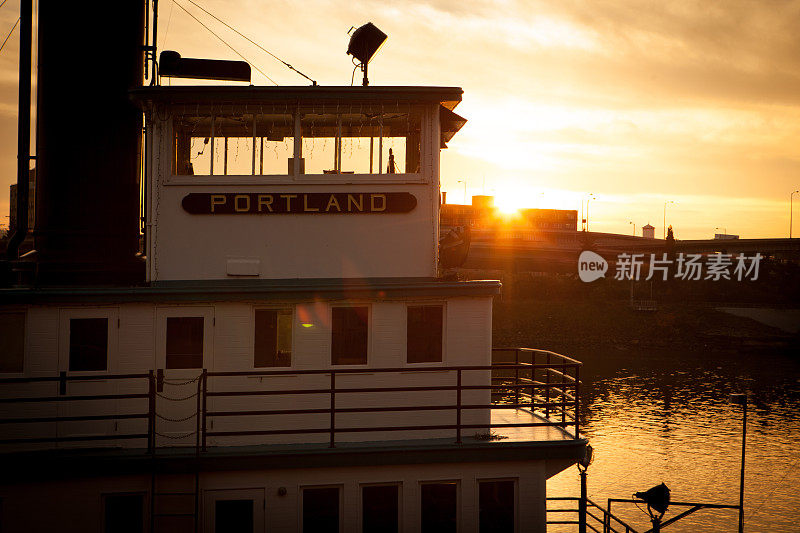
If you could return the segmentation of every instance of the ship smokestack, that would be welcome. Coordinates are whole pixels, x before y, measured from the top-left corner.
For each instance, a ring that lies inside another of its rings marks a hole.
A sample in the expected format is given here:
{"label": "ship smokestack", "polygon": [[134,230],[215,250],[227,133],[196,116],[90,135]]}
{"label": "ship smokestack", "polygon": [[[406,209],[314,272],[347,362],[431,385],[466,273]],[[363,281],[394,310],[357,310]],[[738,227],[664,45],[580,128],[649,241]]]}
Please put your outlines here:
{"label": "ship smokestack", "polygon": [[145,11],[145,0],[117,2],[95,0],[78,4],[70,2],[40,2],[38,31],[37,144],[36,214],[34,231],[36,283],[41,284],[129,284],[145,280],[143,263],[137,256],[139,249],[139,167],[142,131],[142,113],[129,99],[128,91],[142,85]]}

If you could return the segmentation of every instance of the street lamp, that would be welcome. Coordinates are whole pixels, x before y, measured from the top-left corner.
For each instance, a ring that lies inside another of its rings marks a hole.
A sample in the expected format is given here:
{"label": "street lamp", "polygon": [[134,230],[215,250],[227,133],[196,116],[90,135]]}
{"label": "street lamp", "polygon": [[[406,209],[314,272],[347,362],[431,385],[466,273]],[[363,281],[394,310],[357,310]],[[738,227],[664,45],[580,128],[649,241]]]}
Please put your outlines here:
{"label": "street lamp", "polygon": [[740,484],[739,495],[739,525],[738,532],[743,533],[744,529],[744,506],[743,508],[744,496],[745,466],[745,460],[746,450],[745,446],[746,440],[747,416],[747,394],[737,393],[735,394],[730,394],[730,402],[742,406],[743,410],[742,435],[741,462]]}
{"label": "street lamp", "polygon": [[663,231],[664,233],[664,237],[662,238],[666,239],[666,212],[667,204],[673,204],[676,202],[672,201],[665,201],[664,206],[664,227]]}
{"label": "street lamp", "polygon": [[794,190],[790,195],[790,226],[789,237],[791,240],[792,236],[792,225],[793,205],[793,195],[797,193],[800,193],[800,190]]}
{"label": "street lamp", "polygon": [[586,230],[588,233],[589,229],[589,203],[591,199],[596,199],[596,198],[591,192],[586,202]]}
{"label": "street lamp", "polygon": [[467,189],[466,180],[458,180],[457,183],[463,183],[464,187],[464,205],[467,205]]}
{"label": "street lamp", "polygon": [[628,223],[633,225],[633,234],[631,235],[635,236],[636,235],[635,228],[636,230],[636,226],[634,222],[632,221],[628,221],[630,222]]}
{"label": "street lamp", "polygon": [[593,449],[592,446],[587,444],[584,452],[584,456],[577,464],[580,473],[581,485],[581,495],[579,503],[579,533],[586,533],[587,499],[588,501],[587,480],[587,470],[594,459]]}
{"label": "street lamp", "polygon": [[715,231],[721,229],[723,229],[723,235],[727,235],[727,228],[721,227],[715,227]]}

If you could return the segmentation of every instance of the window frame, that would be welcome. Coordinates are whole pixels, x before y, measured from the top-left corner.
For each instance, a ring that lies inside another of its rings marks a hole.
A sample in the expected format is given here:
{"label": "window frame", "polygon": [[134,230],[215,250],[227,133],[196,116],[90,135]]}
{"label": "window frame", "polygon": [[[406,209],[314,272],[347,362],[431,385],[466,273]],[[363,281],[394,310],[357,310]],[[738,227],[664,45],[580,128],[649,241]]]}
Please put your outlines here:
{"label": "window frame", "polygon": [[503,482],[512,482],[514,491],[513,504],[514,505],[513,509],[514,531],[519,531],[520,523],[520,505],[519,477],[493,477],[489,478],[475,478],[475,499],[474,503],[477,514],[476,519],[478,530],[480,529],[480,483]]}
{"label": "window frame", "polygon": [[358,513],[359,522],[358,523],[358,531],[363,533],[364,527],[364,509],[363,492],[364,488],[373,487],[396,486],[398,491],[397,514],[398,532],[404,532],[403,515],[403,481],[390,481],[388,482],[380,482],[362,483],[358,485],[358,496],[359,500]]}
{"label": "window frame", "polygon": [[339,523],[338,528],[339,533],[344,531],[344,483],[333,483],[331,484],[309,485],[300,485],[298,490],[299,498],[299,505],[297,505],[298,513],[298,533],[302,533],[304,530],[304,491],[311,489],[328,489],[335,488],[338,492],[338,519]]}
{"label": "window frame", "polygon": [[[195,373],[199,370],[212,368],[215,310],[214,306],[186,306],[156,307],[156,328],[156,368],[164,369],[170,372],[186,372]],[[167,368],[166,363],[167,329],[167,318],[185,318],[188,317],[203,317],[203,352],[201,368]]]}
{"label": "window frame", "polygon": [[[442,366],[446,364],[448,359],[446,347],[447,335],[447,302],[443,300],[433,300],[429,301],[417,300],[405,302],[404,332],[405,352],[404,365],[413,368]],[[423,307],[425,306],[439,306],[442,310],[441,357],[440,361],[431,361],[409,362],[408,331],[408,311],[410,307]]]}
{"label": "window frame", "polygon": [[[106,375],[115,373],[119,367],[118,354],[118,344],[120,324],[119,307],[87,307],[83,308],[59,308],[59,347],[58,370],[66,372],[68,376],[75,375]],[[70,355],[71,319],[93,319],[107,319],[106,369],[102,370],[71,370],[69,365],[70,361]]]}
{"label": "window frame", "polygon": [[[373,352],[372,347],[373,335],[372,331],[373,317],[373,307],[371,303],[338,303],[329,305],[330,328],[328,365],[332,368],[360,368],[369,367]],[[333,324],[333,313],[334,309],[345,308],[359,308],[364,306],[367,310],[367,321],[366,334],[367,332],[365,362],[361,363],[334,363],[333,342],[334,331]]]}
{"label": "window frame", "polygon": [[266,496],[264,487],[256,487],[252,488],[214,489],[204,489],[202,492],[202,508],[201,512],[203,525],[202,529],[204,533],[214,533],[214,529],[216,514],[216,502],[220,500],[249,500],[253,501],[253,519],[254,531],[264,531],[266,519]]}
{"label": "window frame", "polygon": [[418,510],[419,530],[422,531],[423,524],[422,489],[423,485],[450,484],[454,484],[456,487],[456,531],[460,531],[462,526],[462,481],[459,479],[445,478],[447,479],[442,479],[422,480],[418,482],[418,492],[419,496],[417,500]]}
{"label": "window frame", "polygon": [[19,371],[4,372],[0,369],[0,377],[22,377],[28,375],[29,357],[28,359],[29,348],[28,344],[29,322],[28,310],[24,307],[9,307],[0,310],[0,316],[6,314],[22,314],[23,318],[22,369]]}
{"label": "window frame", "polygon": [[[297,323],[297,306],[293,304],[289,305],[282,305],[266,306],[258,305],[251,308],[251,318],[252,330],[250,350],[250,366],[252,370],[257,371],[288,369],[294,369],[296,358]],[[255,366],[255,348],[256,326],[256,315],[257,311],[285,311],[287,310],[291,312],[291,341],[290,364],[287,366]]]}
{"label": "window frame", "polygon": [[[294,132],[292,152],[293,167],[291,172],[284,174],[178,174],[176,167],[176,142],[174,122],[179,115],[206,116],[212,118],[214,124],[217,117],[223,114],[217,105],[200,106],[194,110],[189,110],[184,106],[174,105],[168,117],[164,118],[160,130],[164,135],[162,149],[168,152],[165,185],[208,185],[213,184],[240,185],[317,182],[376,183],[396,184],[401,183],[429,183],[432,179],[433,169],[437,164],[440,148],[440,136],[437,103],[426,104],[412,103],[399,105],[395,103],[376,103],[371,105],[384,113],[401,112],[418,113],[420,126],[419,153],[419,171],[411,173],[386,173],[384,168],[389,161],[377,161],[378,173],[331,174],[312,174],[295,172],[302,164],[297,160],[303,154],[302,115],[316,112],[335,112],[336,107],[318,107],[301,104],[288,109],[276,109],[274,104],[268,104],[260,113],[255,113],[245,105],[241,104],[241,114],[255,116],[264,113],[269,107],[276,113],[284,112],[291,115],[294,122]],[[339,110],[362,111],[363,105],[349,104]],[[209,141],[209,148],[213,159],[216,138],[212,131]],[[336,139],[337,150],[340,154],[342,149],[340,126]],[[341,154],[336,158],[341,166]],[[238,114],[238,105],[233,107]]]}

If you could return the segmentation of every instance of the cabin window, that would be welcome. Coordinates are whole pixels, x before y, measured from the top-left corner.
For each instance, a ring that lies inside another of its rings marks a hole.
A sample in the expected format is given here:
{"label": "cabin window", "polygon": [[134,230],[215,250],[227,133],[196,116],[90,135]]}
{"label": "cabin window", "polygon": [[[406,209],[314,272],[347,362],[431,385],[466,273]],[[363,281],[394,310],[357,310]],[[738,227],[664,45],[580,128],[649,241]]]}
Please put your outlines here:
{"label": "cabin window", "polygon": [[145,531],[144,526],[144,494],[107,494],[103,496],[104,520],[104,533],[142,533]]}
{"label": "cabin window", "polygon": [[479,533],[514,533],[515,529],[515,482],[511,479],[501,481],[479,481]]}
{"label": "cabin window", "polygon": [[368,320],[369,310],[368,307],[332,307],[332,341],[331,345],[332,355],[332,364],[336,365],[357,364],[366,364],[368,349]]}
{"label": "cabin window", "polygon": [[69,322],[69,371],[107,371],[108,339],[108,318],[72,318]]}
{"label": "cabin window", "polygon": [[306,174],[414,174],[420,172],[420,147],[421,113],[411,108],[400,108],[393,112],[357,109],[306,112],[302,114],[301,125],[303,134],[302,155]]}
{"label": "cabin window", "polygon": [[173,174],[178,175],[285,175],[292,174],[291,166],[294,149],[294,116],[285,110],[278,112],[268,112],[259,113],[237,113],[205,115],[179,115],[173,119]]}
{"label": "cabin window", "polygon": [[442,482],[440,483],[426,483],[421,485],[421,533],[457,533],[458,499],[458,486],[456,482]]}
{"label": "cabin window", "polygon": [[305,174],[411,174],[420,172],[421,113],[413,108],[400,106],[394,111],[364,109],[363,107],[337,110],[332,108],[308,111],[301,114],[302,141],[301,146]]}
{"label": "cabin window", "polygon": [[254,368],[271,367],[291,367],[292,337],[293,314],[291,309],[256,309],[255,314]]}
{"label": "cabin window", "polygon": [[0,314],[0,373],[20,373],[24,371],[25,318],[25,312],[4,312]]}
{"label": "cabin window", "polygon": [[166,346],[166,369],[179,369],[202,368],[203,360],[204,317],[167,317]]}
{"label": "cabin window", "polygon": [[362,487],[362,533],[397,533],[399,529],[399,485],[371,485]]}
{"label": "cabin window", "polygon": [[302,492],[302,511],[303,533],[338,533],[340,529],[340,491],[338,487],[325,487],[323,488],[304,488]]}
{"label": "cabin window", "polygon": [[407,363],[413,363],[442,362],[443,314],[443,305],[416,305],[407,307]]}
{"label": "cabin window", "polygon": [[214,516],[214,533],[234,533],[245,532],[250,533],[254,531],[254,501],[251,499],[218,499],[215,501]]}

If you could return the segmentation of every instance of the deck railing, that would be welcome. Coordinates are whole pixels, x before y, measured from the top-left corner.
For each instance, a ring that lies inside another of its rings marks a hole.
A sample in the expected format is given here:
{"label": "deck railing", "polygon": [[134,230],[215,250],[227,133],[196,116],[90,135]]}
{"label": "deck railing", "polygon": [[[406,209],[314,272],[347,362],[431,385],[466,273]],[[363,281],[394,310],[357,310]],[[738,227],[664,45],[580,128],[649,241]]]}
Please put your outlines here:
{"label": "deck railing", "polygon": [[[577,526],[569,530],[582,532],[591,531],[597,533],[639,533],[636,529],[612,514],[608,509],[604,509],[590,499],[586,499],[585,517],[581,517],[581,498],[577,497],[546,497],[548,503],[547,514],[548,512],[547,525],[566,525]],[[578,507],[561,507],[553,508],[548,504],[566,502],[572,503]]]}
{"label": "deck railing", "polygon": [[[311,370],[277,369],[235,372],[210,372],[204,369],[196,376],[182,383],[190,393],[180,398],[170,398],[162,393],[165,382],[163,370],[141,374],[70,375],[63,372],[53,377],[0,379],[0,406],[7,407],[0,415],[0,430],[19,424],[32,428],[39,425],[40,433],[0,439],[0,445],[74,442],[143,440],[151,453],[159,446],[159,437],[169,437],[156,429],[156,418],[163,424],[181,423],[193,430],[179,436],[183,445],[195,445],[199,453],[210,445],[225,445],[230,438],[288,435],[325,435],[329,446],[334,447],[343,435],[394,432],[433,432],[452,436],[458,444],[470,432],[490,440],[497,436],[493,431],[508,428],[554,427],[564,429],[566,437],[579,438],[580,384],[580,362],[552,352],[528,349],[493,349],[493,364],[482,366],[433,366],[386,368],[338,368]],[[281,376],[317,379],[317,385],[278,389],[256,385],[252,378],[268,378]],[[104,434],[75,434],[58,425],[64,422],[89,422],[114,421],[115,431]],[[433,422],[422,420],[418,423],[381,423],[383,413],[409,413],[442,412]],[[100,391],[74,393],[75,383],[105,380],[112,383],[125,383],[127,393]],[[55,408],[55,413],[37,416],[23,416],[30,411],[23,406],[48,404],[81,405],[80,415]],[[491,422],[490,411],[504,409],[523,410],[537,416],[521,421]],[[274,416],[297,417],[309,414],[318,425],[275,429]],[[179,419],[165,416],[162,405],[183,401],[194,410]],[[94,402],[125,402],[126,407],[113,413],[95,414],[87,406]],[[146,421],[146,431],[117,431],[116,424],[129,420]],[[291,408],[264,407],[264,399],[277,397],[295,402]],[[247,421],[227,429],[214,429],[213,420],[234,420]],[[239,408],[225,408],[225,400],[236,402]],[[44,394],[35,392],[41,384],[50,388]],[[9,413],[8,405],[22,406],[16,412]],[[389,405],[380,405],[377,399],[390,398]],[[305,406],[294,399],[309,398]],[[421,375],[433,376],[426,384]],[[438,402],[426,401],[435,394]],[[391,379],[405,374],[407,379]],[[31,391],[19,390],[27,385]],[[362,380],[354,386],[353,379]],[[243,404],[238,399],[249,399]]]}

